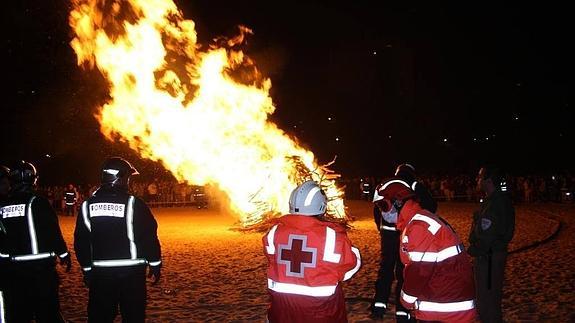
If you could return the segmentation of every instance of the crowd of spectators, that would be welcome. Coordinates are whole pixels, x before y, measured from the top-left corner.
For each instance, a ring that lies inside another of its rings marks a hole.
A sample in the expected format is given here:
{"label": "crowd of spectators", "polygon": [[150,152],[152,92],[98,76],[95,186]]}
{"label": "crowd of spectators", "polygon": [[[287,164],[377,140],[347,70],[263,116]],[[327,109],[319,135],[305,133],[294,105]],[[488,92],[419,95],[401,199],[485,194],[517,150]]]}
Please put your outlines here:
{"label": "crowd of spectators", "polygon": [[[512,197],[515,203],[532,202],[572,202],[575,189],[575,176],[568,174],[563,175],[544,175],[510,176],[506,178],[506,186]],[[476,187],[476,177],[467,175],[445,176],[431,175],[433,176],[420,176],[419,180],[429,189],[436,200],[441,201],[464,201],[473,202],[478,201],[480,197]],[[346,187],[345,191],[347,199],[370,199],[373,195],[373,191],[377,185],[382,181],[382,178],[370,177],[363,178],[343,179],[339,181]],[[363,194],[365,187],[364,182],[368,182],[371,189],[371,194]]]}
{"label": "crowd of spectators", "polygon": [[[542,176],[531,175],[527,176],[507,177],[507,187],[516,203],[543,202],[572,202],[575,189],[575,175],[556,175]],[[133,194],[144,199],[151,207],[188,206],[193,205],[207,208],[209,197],[202,186],[193,186],[166,180],[165,181],[135,182],[131,184],[131,190]],[[476,189],[476,178],[467,175],[447,176],[420,176],[420,181],[429,188],[435,198],[439,201],[451,201],[476,202],[480,198]],[[350,199],[364,199],[371,200],[374,188],[383,179],[374,177],[364,177],[366,178],[338,179],[339,185],[345,187],[345,198]],[[41,187],[40,191],[50,200],[54,208],[58,211],[65,210],[64,195],[67,185],[61,186],[49,186]],[[75,185],[78,196],[78,206],[97,189],[97,185]],[[362,184],[366,181],[370,183],[371,193],[364,195],[362,191],[364,187]]]}

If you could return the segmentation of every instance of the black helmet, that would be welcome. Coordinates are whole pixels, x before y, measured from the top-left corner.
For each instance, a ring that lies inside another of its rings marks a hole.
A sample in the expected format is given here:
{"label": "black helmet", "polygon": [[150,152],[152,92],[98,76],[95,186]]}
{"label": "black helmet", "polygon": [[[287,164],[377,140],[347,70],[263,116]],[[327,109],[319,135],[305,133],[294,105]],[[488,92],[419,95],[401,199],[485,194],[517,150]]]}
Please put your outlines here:
{"label": "black helmet", "polygon": [[10,179],[14,185],[27,185],[31,186],[35,185],[38,177],[36,169],[34,165],[21,159],[15,166],[10,169]]}
{"label": "black helmet", "polygon": [[10,174],[10,169],[7,167],[3,165],[0,165],[0,179],[7,178],[9,178]]}
{"label": "black helmet", "polygon": [[112,157],[107,159],[104,163],[102,167],[102,172],[101,183],[104,185],[109,185],[115,187],[127,187],[129,178],[132,175],[136,175],[140,173],[126,160],[120,157]]}
{"label": "black helmet", "polygon": [[403,163],[401,164],[397,165],[394,176],[399,177],[405,181],[406,181],[411,185],[416,179],[415,167],[408,163]]}

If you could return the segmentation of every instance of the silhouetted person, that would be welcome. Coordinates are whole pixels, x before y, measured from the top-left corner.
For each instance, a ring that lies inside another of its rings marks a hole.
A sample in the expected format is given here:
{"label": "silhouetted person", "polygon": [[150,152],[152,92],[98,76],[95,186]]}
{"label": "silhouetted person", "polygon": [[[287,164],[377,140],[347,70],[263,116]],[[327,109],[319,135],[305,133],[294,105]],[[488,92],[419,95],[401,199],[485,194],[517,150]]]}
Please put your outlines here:
{"label": "silhouetted person", "polygon": [[81,210],[76,222],[74,237],[74,246],[77,258],[82,268],[85,283],[89,288],[88,321],[96,323],[105,322],[114,322],[119,304],[123,322],[144,322],[146,305],[146,270],[149,266],[149,275],[154,277],[154,284],[159,281],[161,272],[161,249],[157,234],[157,223],[151,211],[143,201],[128,193],[130,177],[139,173],[128,161],[118,157],[112,157],[105,161],[101,170],[101,187],[82,204]]}
{"label": "silhouetted person", "polygon": [[0,253],[7,263],[5,277],[2,278],[5,283],[6,299],[6,310],[7,322],[29,322],[33,320],[37,322],[65,322],[60,313],[60,307],[58,291],[59,280],[55,265],[58,257],[61,264],[66,266],[66,273],[70,270],[71,262],[67,247],[60,230],[57,216],[48,200],[34,192],[38,176],[35,166],[28,162],[22,161],[10,169],[10,177],[11,189],[9,198],[4,201],[1,206],[2,221],[5,231],[5,237],[0,240]]}
{"label": "silhouetted person", "polygon": [[497,168],[488,166],[480,169],[477,178],[477,189],[484,194],[479,210],[474,212],[472,225],[469,237],[470,246],[468,252],[473,258],[477,297],[477,307],[482,322],[502,322],[501,301],[508,244],[513,239],[515,223],[515,213],[505,180]]}

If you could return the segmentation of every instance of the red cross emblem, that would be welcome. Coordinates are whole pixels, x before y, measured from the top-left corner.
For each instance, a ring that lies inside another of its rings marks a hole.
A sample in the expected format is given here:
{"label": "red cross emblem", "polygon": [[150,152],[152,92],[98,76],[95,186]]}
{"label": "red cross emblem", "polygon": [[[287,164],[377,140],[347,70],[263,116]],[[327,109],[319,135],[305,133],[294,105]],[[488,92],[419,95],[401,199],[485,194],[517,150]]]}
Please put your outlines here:
{"label": "red cross emblem", "polygon": [[312,268],[316,268],[317,248],[313,248],[307,247],[307,236],[303,235],[296,235],[290,234],[288,239],[288,244],[280,244],[279,247],[278,256],[277,260],[278,264],[286,264],[286,276],[297,277],[304,277],[304,272],[307,267]]}

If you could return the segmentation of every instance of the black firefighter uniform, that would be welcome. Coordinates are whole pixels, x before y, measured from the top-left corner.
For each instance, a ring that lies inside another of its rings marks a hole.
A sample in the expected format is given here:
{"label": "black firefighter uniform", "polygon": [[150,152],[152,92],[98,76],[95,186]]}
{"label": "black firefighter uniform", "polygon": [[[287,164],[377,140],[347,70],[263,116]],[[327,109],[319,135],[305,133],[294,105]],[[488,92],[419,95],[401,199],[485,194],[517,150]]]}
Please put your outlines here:
{"label": "black firefighter uniform", "polygon": [[62,236],[57,217],[48,200],[31,192],[18,192],[2,204],[0,209],[4,231],[3,236],[0,240],[0,254],[2,269],[2,286],[4,297],[0,303],[2,314],[7,321],[12,322],[30,321],[34,317],[41,322],[63,322],[60,312],[58,289],[59,279],[55,266],[57,257],[62,258],[69,256],[66,244]]}
{"label": "black firefighter uniform", "polygon": [[77,218],[74,236],[74,245],[77,258],[85,274],[89,278],[89,298],[88,311],[89,321],[98,322],[111,322],[116,315],[118,303],[122,312],[123,319],[132,322],[143,322],[145,317],[146,297],[146,266],[161,266],[161,249],[157,234],[157,224],[152,213],[142,200],[125,192],[120,192],[113,189],[100,188],[95,194],[82,204],[81,213]]}

